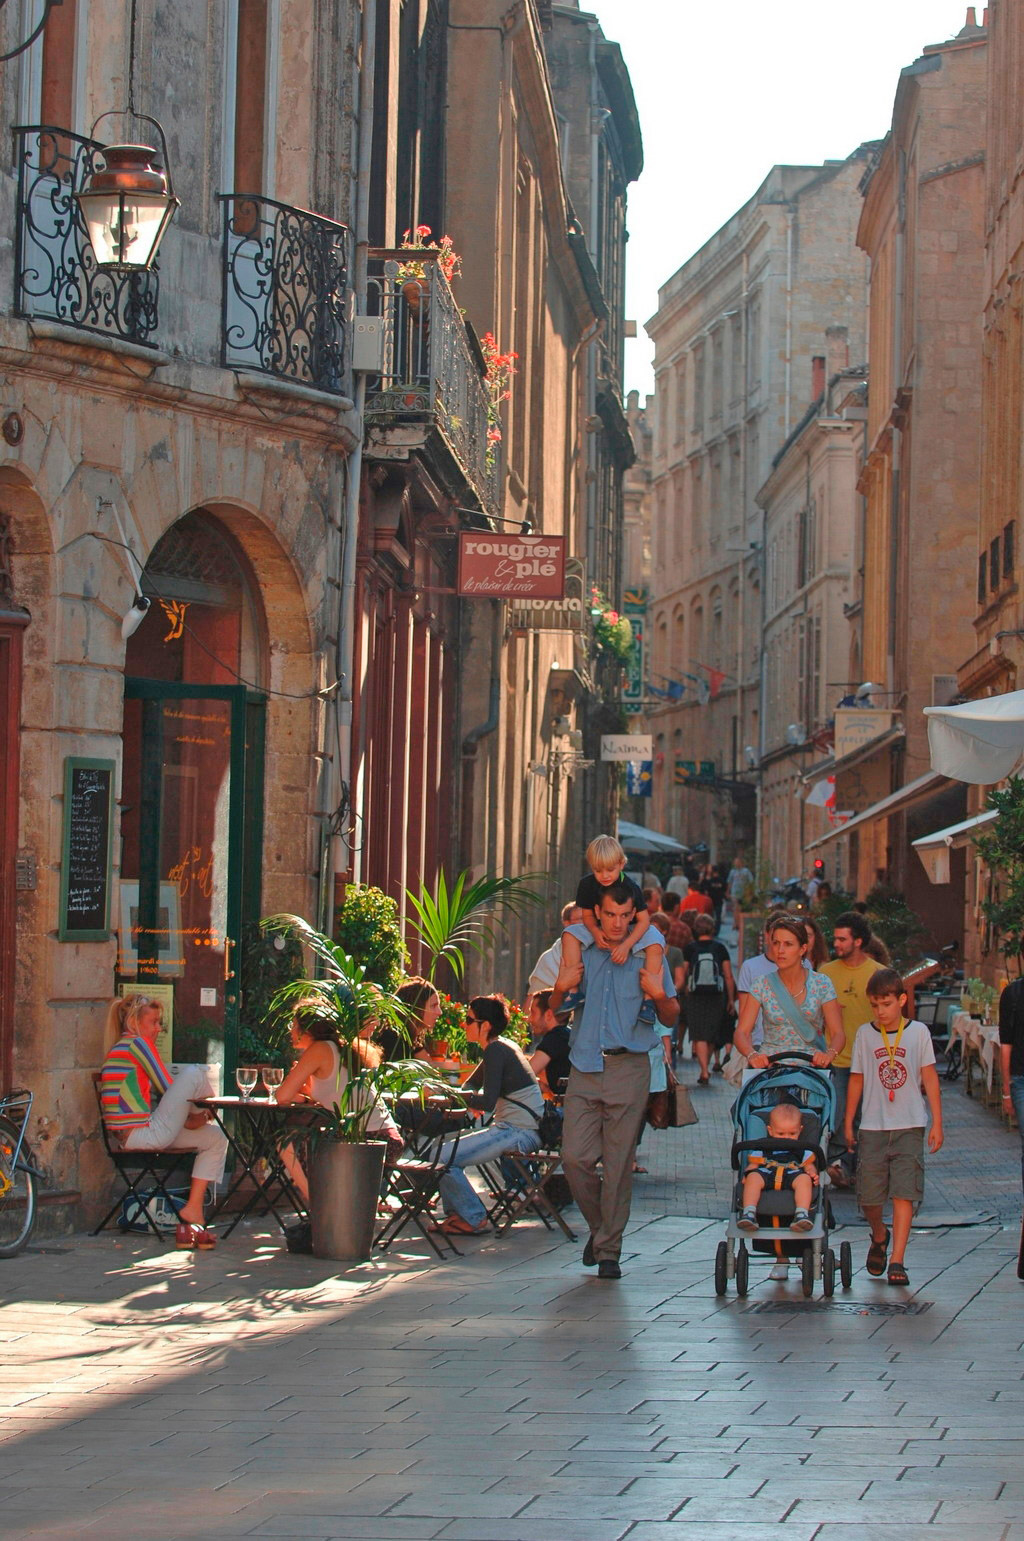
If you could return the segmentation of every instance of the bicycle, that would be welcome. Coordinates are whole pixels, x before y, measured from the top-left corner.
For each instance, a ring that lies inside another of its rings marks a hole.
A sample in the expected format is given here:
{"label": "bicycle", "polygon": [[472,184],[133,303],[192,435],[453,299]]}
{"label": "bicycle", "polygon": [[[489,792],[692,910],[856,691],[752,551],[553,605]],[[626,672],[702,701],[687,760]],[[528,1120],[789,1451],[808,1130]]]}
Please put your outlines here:
{"label": "bicycle", "polygon": [[19,1090],[0,1096],[0,1258],[14,1257],[25,1247],[33,1230],[37,1209],[37,1181],[39,1174],[33,1164],[31,1151],[25,1138],[33,1102],[33,1093],[27,1090]]}

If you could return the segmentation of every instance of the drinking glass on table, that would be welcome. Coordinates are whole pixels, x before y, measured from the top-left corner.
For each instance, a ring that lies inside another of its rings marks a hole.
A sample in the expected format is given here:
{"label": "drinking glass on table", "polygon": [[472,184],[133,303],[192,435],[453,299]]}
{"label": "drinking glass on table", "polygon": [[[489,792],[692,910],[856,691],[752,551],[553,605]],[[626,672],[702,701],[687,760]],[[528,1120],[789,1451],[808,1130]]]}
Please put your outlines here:
{"label": "drinking glass on table", "polygon": [[257,1067],[238,1067],[235,1074],[236,1084],[244,1100],[250,1100],[258,1078],[259,1073]]}
{"label": "drinking glass on table", "polygon": [[284,1077],[284,1068],[264,1064],[262,1068],[262,1080],[269,1098],[273,1098],[275,1089],[282,1084]]}

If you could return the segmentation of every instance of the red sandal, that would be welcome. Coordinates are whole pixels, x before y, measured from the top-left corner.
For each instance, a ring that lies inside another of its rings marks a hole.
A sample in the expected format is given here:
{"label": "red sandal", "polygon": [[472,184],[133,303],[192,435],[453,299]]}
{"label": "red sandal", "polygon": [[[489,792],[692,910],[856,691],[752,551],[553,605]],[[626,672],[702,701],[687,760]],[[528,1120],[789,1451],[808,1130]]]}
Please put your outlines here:
{"label": "red sandal", "polygon": [[199,1226],[186,1222],[179,1222],[176,1228],[175,1237],[176,1248],[180,1250],[210,1250],[216,1246],[217,1239],[213,1231],[203,1226]]}

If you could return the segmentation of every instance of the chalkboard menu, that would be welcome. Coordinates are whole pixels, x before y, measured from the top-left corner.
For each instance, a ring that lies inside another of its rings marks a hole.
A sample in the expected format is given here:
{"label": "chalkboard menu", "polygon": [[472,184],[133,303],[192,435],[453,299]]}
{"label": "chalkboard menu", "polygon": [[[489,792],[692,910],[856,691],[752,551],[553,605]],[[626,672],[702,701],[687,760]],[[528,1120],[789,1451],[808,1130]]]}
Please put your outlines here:
{"label": "chalkboard menu", "polygon": [[110,911],[115,761],[69,757],[64,762],[63,838],[58,938],[62,941],[106,941],[110,934]]}

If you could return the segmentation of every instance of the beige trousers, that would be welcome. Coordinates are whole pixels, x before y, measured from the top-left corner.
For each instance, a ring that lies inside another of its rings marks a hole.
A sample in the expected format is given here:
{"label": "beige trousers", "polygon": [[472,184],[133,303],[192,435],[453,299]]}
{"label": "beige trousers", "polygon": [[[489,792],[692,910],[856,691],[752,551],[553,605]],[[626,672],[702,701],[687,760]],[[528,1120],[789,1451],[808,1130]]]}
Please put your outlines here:
{"label": "beige trousers", "polygon": [[564,1105],[562,1165],[574,1197],[590,1229],[596,1260],[617,1259],[630,1210],[635,1149],[638,1130],[650,1089],[650,1057],[645,1053],[605,1057],[601,1073],[589,1073],[571,1069]]}

